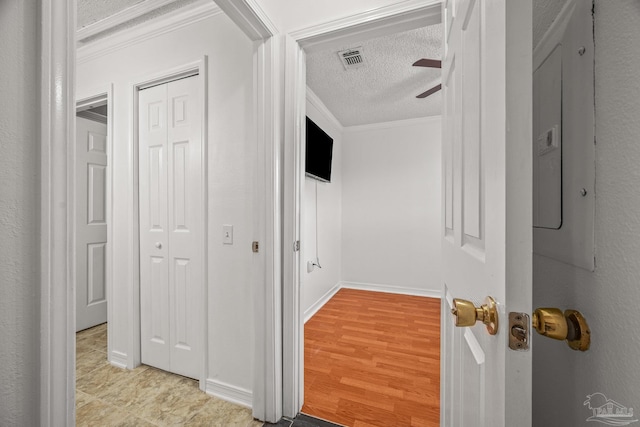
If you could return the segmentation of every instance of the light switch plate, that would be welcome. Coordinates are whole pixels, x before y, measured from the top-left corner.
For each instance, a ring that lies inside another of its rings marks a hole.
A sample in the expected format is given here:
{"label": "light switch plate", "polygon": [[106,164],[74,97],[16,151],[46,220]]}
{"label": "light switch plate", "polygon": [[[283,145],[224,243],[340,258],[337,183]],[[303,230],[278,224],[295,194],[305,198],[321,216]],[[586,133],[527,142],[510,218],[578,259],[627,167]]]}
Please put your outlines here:
{"label": "light switch plate", "polygon": [[229,245],[233,244],[233,225],[223,225],[223,244],[227,244]]}

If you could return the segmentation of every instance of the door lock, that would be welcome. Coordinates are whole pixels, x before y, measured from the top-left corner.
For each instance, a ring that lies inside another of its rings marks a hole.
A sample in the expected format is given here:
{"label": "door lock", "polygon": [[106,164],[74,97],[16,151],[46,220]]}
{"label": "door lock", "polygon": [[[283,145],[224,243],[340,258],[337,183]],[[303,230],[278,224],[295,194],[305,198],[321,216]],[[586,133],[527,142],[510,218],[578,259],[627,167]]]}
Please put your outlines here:
{"label": "door lock", "polygon": [[[588,350],[590,346],[590,331],[586,320],[581,313],[575,310],[567,310],[563,313],[560,309],[554,308],[538,308],[533,312],[531,325],[539,334],[550,338],[563,341],[566,340],[569,347],[575,350],[584,351]],[[509,315],[509,327],[510,331],[509,340],[509,347],[514,350],[528,350],[529,346],[529,316],[525,313],[519,313],[511,312]]]}
{"label": "door lock", "polygon": [[530,332],[529,331],[529,316],[525,313],[509,312],[509,349],[520,351],[525,351],[529,349]]}
{"label": "door lock", "polygon": [[559,309],[555,308],[539,308],[534,311],[532,318],[532,327],[541,335],[558,340],[566,340],[569,347],[574,350],[585,351],[589,349],[590,345],[590,330],[585,318],[579,311],[573,310],[565,310],[564,313]]}
{"label": "door lock", "polygon": [[487,297],[484,304],[480,307],[476,308],[472,302],[465,300],[455,298],[453,301],[453,307],[451,312],[455,317],[455,325],[459,327],[473,326],[477,322],[481,322],[485,324],[490,335],[495,335],[498,331],[498,318],[497,305],[495,301],[492,297]]}

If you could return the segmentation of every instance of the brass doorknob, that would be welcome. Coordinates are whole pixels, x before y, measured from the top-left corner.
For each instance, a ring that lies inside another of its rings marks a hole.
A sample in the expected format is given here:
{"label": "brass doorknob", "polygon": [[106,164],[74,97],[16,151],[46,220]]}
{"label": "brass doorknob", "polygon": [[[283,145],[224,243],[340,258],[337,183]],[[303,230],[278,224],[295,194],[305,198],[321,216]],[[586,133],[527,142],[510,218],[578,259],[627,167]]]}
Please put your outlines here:
{"label": "brass doorknob", "polygon": [[540,334],[547,337],[558,340],[566,340],[570,348],[576,350],[585,351],[589,349],[590,345],[590,330],[584,316],[579,312],[575,310],[565,310],[564,313],[559,309],[555,308],[539,308],[534,311],[532,318],[532,327]]}
{"label": "brass doorknob", "polygon": [[498,333],[498,315],[496,301],[491,297],[487,297],[484,304],[480,307],[476,307],[472,302],[466,300],[454,298],[453,303],[453,307],[451,312],[455,317],[455,326],[462,327],[473,326],[477,322],[481,322],[485,324],[489,334],[494,335]]}

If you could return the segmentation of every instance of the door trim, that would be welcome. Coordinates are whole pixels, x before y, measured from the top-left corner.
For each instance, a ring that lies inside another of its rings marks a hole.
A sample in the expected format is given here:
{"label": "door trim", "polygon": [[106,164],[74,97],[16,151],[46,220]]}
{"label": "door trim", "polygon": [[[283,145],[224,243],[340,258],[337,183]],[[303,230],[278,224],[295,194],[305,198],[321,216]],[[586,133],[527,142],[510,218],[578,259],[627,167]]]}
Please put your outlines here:
{"label": "door trim", "polygon": [[69,278],[72,270],[73,250],[73,236],[67,231],[73,227],[72,216],[74,203],[73,186],[73,175],[67,166],[73,162],[73,149],[75,145],[75,51],[76,9],[74,0],[67,0],[58,2],[44,1],[38,7],[40,26],[38,47],[40,58],[39,81],[39,109],[40,201],[40,228],[39,232],[40,256],[39,264],[40,328],[40,382],[39,405],[40,424],[44,426],[75,425],[75,291]]}
{"label": "door trim", "polygon": [[[113,161],[113,116],[114,112],[113,105],[113,83],[93,89],[86,94],[79,93],[76,97],[76,113],[93,105],[107,102],[107,135],[106,142],[107,146],[106,189],[106,208],[107,242],[105,269],[105,283],[107,306],[107,324],[112,320],[114,315],[111,300],[113,269],[112,263],[113,257],[113,229],[112,225],[113,217],[113,171],[112,167]],[[69,214],[73,219],[73,228],[72,253],[77,253],[76,242],[76,226],[75,209],[70,209]],[[70,280],[74,289],[77,289],[76,265],[76,260],[74,256],[70,260],[72,267]],[[112,351],[111,339],[107,328],[107,357],[109,362],[117,364]],[[77,146],[77,141],[73,140],[73,151],[74,165]],[[75,194],[77,180],[75,174],[72,185]]]}
{"label": "door trim", "polygon": [[201,358],[202,365],[199,380],[199,388],[204,392],[206,388],[208,351],[208,331],[207,318],[208,288],[207,247],[208,225],[208,148],[208,109],[208,95],[207,91],[208,71],[207,65],[208,59],[206,55],[199,59],[174,68],[157,71],[140,78],[130,86],[132,98],[132,119],[130,128],[131,136],[131,162],[129,166],[133,180],[131,184],[132,192],[132,206],[131,219],[132,229],[130,245],[135,258],[132,264],[132,285],[129,296],[127,309],[129,317],[132,321],[132,327],[128,329],[128,341],[134,344],[130,347],[131,353],[127,355],[126,367],[131,369],[141,364],[140,269],[139,200],[139,134],[138,130],[139,112],[139,91],[153,86],[196,75],[200,76],[198,83],[199,91],[202,95],[201,104],[201,126],[202,149],[201,165],[202,169],[201,188],[203,223],[203,227],[199,245],[202,252],[202,304],[201,317],[197,322],[202,325],[202,336],[203,342]]}
{"label": "door trim", "polygon": [[306,69],[304,52],[349,43],[354,40],[377,37],[430,25],[441,22],[441,0],[411,0],[403,3],[384,7],[323,23],[289,33],[285,41],[285,76],[284,141],[284,163],[283,262],[283,306],[282,310],[283,326],[283,415],[295,417],[302,407],[304,399],[304,321],[300,303],[300,267],[299,252],[291,251],[291,244],[300,238],[300,202],[304,184],[303,155],[303,122],[305,115],[305,78]]}

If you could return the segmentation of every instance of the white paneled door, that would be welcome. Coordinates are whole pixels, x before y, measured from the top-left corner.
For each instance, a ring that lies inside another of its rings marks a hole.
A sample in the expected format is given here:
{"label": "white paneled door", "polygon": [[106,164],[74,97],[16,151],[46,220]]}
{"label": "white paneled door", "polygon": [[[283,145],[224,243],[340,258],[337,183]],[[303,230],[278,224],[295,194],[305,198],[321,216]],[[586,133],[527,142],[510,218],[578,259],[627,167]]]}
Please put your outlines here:
{"label": "white paneled door", "polygon": [[106,195],[107,173],[107,128],[106,124],[78,117],[76,123],[76,246],[77,253],[76,264],[76,332],[108,321],[107,319],[106,278],[107,230],[106,212],[107,206]]}
{"label": "white paneled door", "polygon": [[[531,313],[532,271],[532,192],[531,123],[532,89],[531,2],[527,0],[449,0],[444,2],[445,54],[443,65],[444,116],[443,121],[443,297],[442,341],[441,426],[514,427],[531,425],[532,351],[509,350],[509,312]],[[454,298],[469,300],[479,307],[489,295],[498,302],[497,333],[493,336],[481,322],[469,327],[455,327],[452,311]]]}
{"label": "white paneled door", "polygon": [[202,166],[203,157],[201,96],[198,92],[199,75],[144,89],[139,92],[139,204],[140,226],[141,354],[143,363],[196,379],[201,375],[203,341],[202,310],[203,303],[204,221]]}

